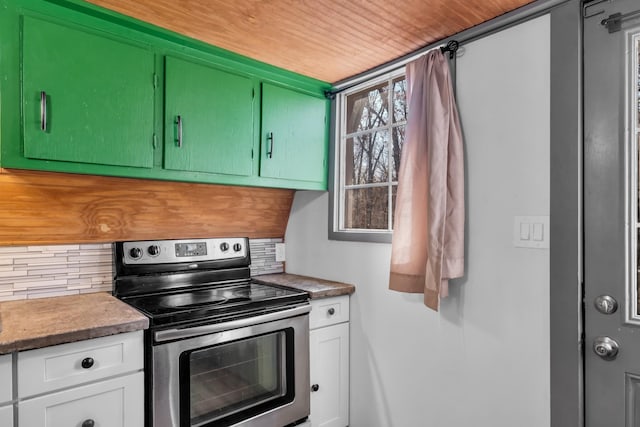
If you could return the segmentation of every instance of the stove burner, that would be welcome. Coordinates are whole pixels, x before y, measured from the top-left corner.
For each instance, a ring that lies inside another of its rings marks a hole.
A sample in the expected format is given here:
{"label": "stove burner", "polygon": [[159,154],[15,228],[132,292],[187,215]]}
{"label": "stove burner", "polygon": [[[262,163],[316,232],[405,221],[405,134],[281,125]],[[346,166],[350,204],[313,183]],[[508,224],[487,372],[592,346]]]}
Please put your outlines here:
{"label": "stove burner", "polygon": [[160,298],[159,305],[166,308],[186,308],[215,305],[232,302],[246,301],[250,300],[249,292],[245,289],[232,290],[226,289],[211,289],[206,290],[177,294],[165,295]]}

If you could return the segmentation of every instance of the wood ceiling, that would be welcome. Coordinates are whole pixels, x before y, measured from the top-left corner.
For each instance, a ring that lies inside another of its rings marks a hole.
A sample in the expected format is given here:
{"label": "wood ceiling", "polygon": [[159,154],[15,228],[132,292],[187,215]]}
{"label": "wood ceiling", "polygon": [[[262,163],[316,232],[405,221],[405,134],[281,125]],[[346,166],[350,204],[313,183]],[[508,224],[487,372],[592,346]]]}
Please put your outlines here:
{"label": "wood ceiling", "polygon": [[528,0],[289,0],[88,0],[93,3],[266,63],[329,82],[335,82],[360,73],[527,4]]}

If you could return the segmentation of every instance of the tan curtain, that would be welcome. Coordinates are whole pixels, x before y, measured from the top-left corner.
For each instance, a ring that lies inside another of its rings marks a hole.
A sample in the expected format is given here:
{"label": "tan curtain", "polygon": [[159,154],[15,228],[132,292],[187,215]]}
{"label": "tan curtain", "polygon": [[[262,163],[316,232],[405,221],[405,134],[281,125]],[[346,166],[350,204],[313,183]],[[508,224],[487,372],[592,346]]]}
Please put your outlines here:
{"label": "tan curtain", "polygon": [[448,295],[448,279],[460,277],[464,274],[464,172],[462,134],[455,100],[448,62],[438,48],[407,65],[407,87],[408,113],[405,138],[400,165],[393,233],[390,278],[390,289],[402,292],[424,293],[424,304],[437,311],[440,298]]}

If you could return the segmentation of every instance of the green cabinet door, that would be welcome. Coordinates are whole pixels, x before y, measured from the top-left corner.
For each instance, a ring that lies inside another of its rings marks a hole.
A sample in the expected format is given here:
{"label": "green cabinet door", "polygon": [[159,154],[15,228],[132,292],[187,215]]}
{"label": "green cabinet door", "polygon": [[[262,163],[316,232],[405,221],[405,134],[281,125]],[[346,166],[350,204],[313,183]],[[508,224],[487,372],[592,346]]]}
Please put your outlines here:
{"label": "green cabinet door", "polygon": [[96,164],[141,167],[153,167],[154,67],[154,54],[149,50],[100,34],[31,17],[24,16],[22,31],[22,88],[24,156],[28,158]]}
{"label": "green cabinet door", "polygon": [[262,86],[262,124],[260,164],[260,176],[264,177],[285,179],[289,180],[318,182],[326,186],[327,178],[326,158],[328,145],[326,116],[327,112],[327,100],[265,83]]}
{"label": "green cabinet door", "polygon": [[326,160],[328,143],[326,127],[327,100],[265,83],[262,87],[262,119],[260,176],[290,180],[318,182],[326,186],[327,175]]}
{"label": "green cabinet door", "polygon": [[253,175],[252,151],[254,143],[254,82],[249,78],[202,65],[167,56],[165,66],[165,168],[175,170],[205,172],[245,176]]}

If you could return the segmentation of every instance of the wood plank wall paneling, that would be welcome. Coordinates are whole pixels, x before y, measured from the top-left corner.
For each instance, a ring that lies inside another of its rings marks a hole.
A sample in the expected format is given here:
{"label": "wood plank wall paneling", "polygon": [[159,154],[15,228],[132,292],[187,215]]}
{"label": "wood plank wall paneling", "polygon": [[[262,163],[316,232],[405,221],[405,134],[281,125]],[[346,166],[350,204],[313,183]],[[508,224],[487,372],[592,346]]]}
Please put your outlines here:
{"label": "wood plank wall paneling", "polygon": [[238,236],[254,238],[284,237],[293,197],[294,190],[256,188],[117,178],[83,175],[0,169],[0,246],[17,245],[107,242],[126,240]]}
{"label": "wood plank wall paneling", "polygon": [[260,1],[252,0],[193,0],[185,1],[163,0],[87,0],[92,3],[266,63],[329,82],[334,82],[357,74],[527,4],[533,0],[409,0],[398,2],[383,0],[352,1],[336,0],[301,1],[279,0]]}

